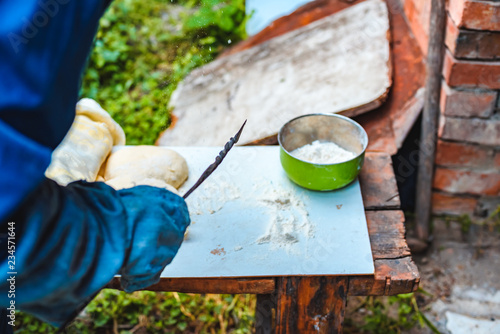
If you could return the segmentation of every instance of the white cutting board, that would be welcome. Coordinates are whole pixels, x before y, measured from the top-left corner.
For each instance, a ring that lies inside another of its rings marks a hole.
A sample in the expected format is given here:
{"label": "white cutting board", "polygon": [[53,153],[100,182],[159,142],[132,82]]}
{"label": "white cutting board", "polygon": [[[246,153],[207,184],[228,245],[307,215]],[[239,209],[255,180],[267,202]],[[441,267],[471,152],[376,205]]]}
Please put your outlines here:
{"label": "white cutting board", "polygon": [[[374,274],[374,269],[368,232],[359,184],[357,180],[343,189],[330,192],[319,192],[307,190],[296,185],[288,179],[281,166],[279,159],[279,147],[257,147],[234,147],[216,171],[196,190],[187,199],[192,221],[187,237],[173,261],[162,273],[162,277],[252,277],[265,276]],[[189,179],[179,190],[183,195],[214,160],[221,148],[217,147],[170,147],[186,158],[189,168]]]}

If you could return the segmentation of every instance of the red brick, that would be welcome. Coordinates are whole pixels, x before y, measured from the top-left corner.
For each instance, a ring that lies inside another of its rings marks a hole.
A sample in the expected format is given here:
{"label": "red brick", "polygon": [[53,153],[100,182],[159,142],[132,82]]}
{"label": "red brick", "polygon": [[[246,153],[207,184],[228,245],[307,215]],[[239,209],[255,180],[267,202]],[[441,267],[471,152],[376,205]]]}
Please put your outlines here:
{"label": "red brick", "polygon": [[494,149],[465,143],[453,142],[438,140],[435,163],[438,165],[448,167],[463,167],[472,168],[476,170],[495,172],[499,172],[499,167],[495,165],[495,159],[497,159]]}
{"label": "red brick", "polygon": [[482,61],[458,60],[447,49],[445,56],[443,67],[443,75],[447,83],[451,87],[455,87],[459,86],[463,87],[500,89],[500,61],[490,61],[486,62]]}
{"label": "red brick", "polygon": [[457,58],[494,60],[500,58],[500,32],[480,31],[463,30],[458,28],[448,16],[447,23],[445,42],[446,45],[453,55]]}
{"label": "red brick", "polygon": [[477,199],[473,197],[467,196],[456,196],[456,195],[439,192],[433,192],[432,197],[432,210],[433,214],[441,214],[458,215],[467,214],[471,215],[473,214],[477,204]]}
{"label": "red brick", "polygon": [[448,0],[448,11],[455,24],[460,28],[464,28],[478,30],[500,31],[500,2],[496,1],[483,1],[471,0]]}
{"label": "red brick", "polygon": [[500,146],[500,120],[496,119],[479,119],[475,118],[469,119],[441,116],[440,121],[438,134],[441,139],[444,139],[456,141],[462,141],[491,146]]}
{"label": "red brick", "polygon": [[409,25],[416,39],[423,54],[427,55],[429,33],[430,13],[430,1],[412,0],[405,0],[404,3],[404,11]]}
{"label": "red brick", "polygon": [[494,164],[498,171],[499,169],[500,171],[500,151],[497,151],[495,154],[494,160]]}
{"label": "red brick", "polygon": [[433,188],[451,193],[460,194],[487,195],[496,196],[500,195],[500,173],[483,173],[454,169],[450,169],[442,167],[437,167],[435,172]]}
{"label": "red brick", "polygon": [[443,81],[440,99],[441,99],[440,104],[442,113],[447,116],[466,117],[472,117],[489,118],[494,112],[498,93],[496,91],[476,89],[472,90],[459,90],[451,88]]}

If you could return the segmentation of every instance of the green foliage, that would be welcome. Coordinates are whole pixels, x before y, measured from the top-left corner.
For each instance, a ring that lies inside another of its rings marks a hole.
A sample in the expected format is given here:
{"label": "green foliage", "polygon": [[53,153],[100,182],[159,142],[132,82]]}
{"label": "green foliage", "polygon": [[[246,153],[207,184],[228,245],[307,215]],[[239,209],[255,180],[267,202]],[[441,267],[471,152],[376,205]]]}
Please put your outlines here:
{"label": "green foliage", "polygon": [[464,214],[456,217],[446,217],[446,222],[449,227],[449,221],[454,221],[460,224],[461,230],[463,233],[467,233],[470,229],[470,228],[473,223],[473,222],[469,215],[468,214]]}
{"label": "green foliage", "polygon": [[488,224],[493,227],[492,228],[492,229],[496,227],[497,231],[499,231],[500,233],[500,205],[497,206],[497,207],[490,215],[486,220],[486,224]]}
{"label": "green foliage", "polygon": [[[146,330],[147,333],[183,333],[187,332],[204,333],[216,332],[221,333],[251,333],[254,320],[255,297],[248,295],[205,295],[174,293],[161,293],[145,291],[136,292],[131,294],[116,290],[104,289],[87,307],[83,313],[68,327],[67,333],[98,333],[109,334],[113,333],[126,334],[132,333],[140,329]],[[18,311],[16,318],[16,327],[21,329],[17,333],[56,333],[55,328],[42,322],[27,314]]]}
{"label": "green foliage", "polygon": [[100,22],[100,28],[96,36],[94,49],[90,57],[88,67],[84,74],[81,92],[81,97],[89,97],[98,101],[124,129],[128,144],[153,144],[160,132],[166,128],[170,120],[169,100],[178,83],[193,69],[209,62],[221,51],[231,43],[237,42],[246,37],[245,32],[246,21],[244,0],[177,1],[159,0],[142,1],[138,0],[115,0]]}
{"label": "green foliage", "polygon": [[500,204],[496,209],[491,212],[489,216],[483,219],[476,217],[472,218],[467,214],[456,216],[444,216],[445,222],[449,228],[452,221],[459,224],[463,233],[467,233],[470,229],[472,225],[482,226],[486,226],[492,233],[495,229],[500,233]]}
{"label": "green foliage", "polygon": [[[364,323],[358,326],[361,331],[365,333],[382,334],[386,334],[401,333],[402,330],[407,330],[419,324],[421,328],[427,327],[434,333],[439,333],[435,326],[431,323],[419,309],[415,293],[408,293],[389,297],[384,299],[379,297],[367,297],[364,303],[361,307],[363,307],[367,310],[367,314],[364,319]],[[427,294],[424,290],[420,290],[417,292]]]}
{"label": "green foliage", "polygon": [[50,325],[39,320],[33,316],[29,314],[21,312],[16,312],[15,331],[16,334],[35,334],[39,333],[50,334],[55,334],[57,330],[56,328]]}

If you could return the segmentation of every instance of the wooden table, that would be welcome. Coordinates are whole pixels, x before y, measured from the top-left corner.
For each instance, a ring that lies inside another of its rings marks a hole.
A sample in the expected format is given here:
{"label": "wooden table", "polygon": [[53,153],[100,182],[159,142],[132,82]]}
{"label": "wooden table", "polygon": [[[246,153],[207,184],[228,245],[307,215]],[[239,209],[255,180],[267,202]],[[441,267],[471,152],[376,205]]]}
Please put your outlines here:
{"label": "wooden table", "polygon": [[[367,152],[364,166],[360,175],[360,181],[370,237],[375,271],[374,276],[339,276],[242,278],[162,278],[160,282],[148,288],[149,291],[162,291],[194,293],[243,294],[257,294],[256,333],[282,333],[341,333],[343,324],[347,296],[372,296],[391,295],[412,292],[419,287],[419,272],[411,258],[411,254],[405,239],[404,218],[403,212],[399,210],[400,202],[390,156],[385,153]],[[116,278],[106,287],[120,289],[119,279]]]}

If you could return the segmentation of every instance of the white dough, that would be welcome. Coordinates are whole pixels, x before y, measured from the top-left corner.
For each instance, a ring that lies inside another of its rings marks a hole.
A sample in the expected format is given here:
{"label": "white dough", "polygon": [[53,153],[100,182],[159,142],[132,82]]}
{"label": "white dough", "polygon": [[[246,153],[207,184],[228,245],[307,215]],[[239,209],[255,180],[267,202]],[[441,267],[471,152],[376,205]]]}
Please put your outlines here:
{"label": "white dough", "polygon": [[184,183],[188,176],[188,167],[184,158],[176,152],[162,147],[145,146],[128,146],[120,148],[111,153],[107,161],[104,174],[104,178],[108,184],[116,186],[118,181],[112,179],[120,178],[119,185],[146,184],[140,182],[154,182],[151,180],[156,180],[171,185],[177,189]]}

